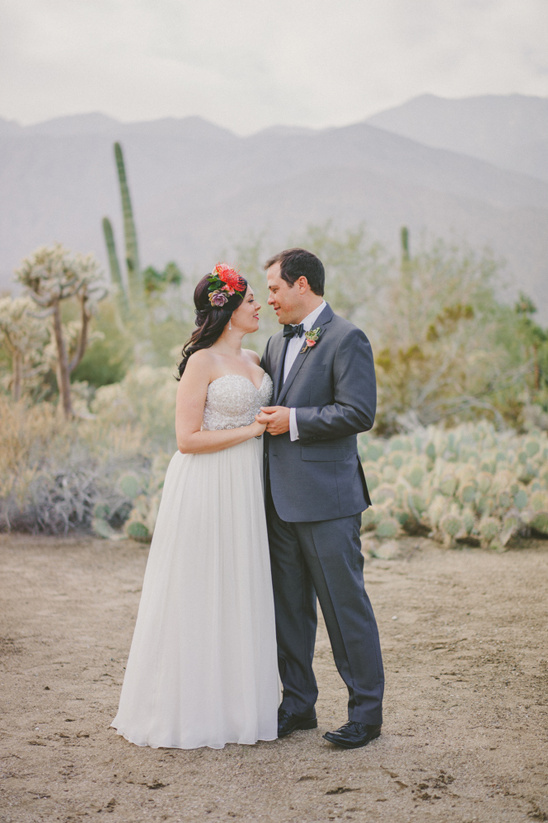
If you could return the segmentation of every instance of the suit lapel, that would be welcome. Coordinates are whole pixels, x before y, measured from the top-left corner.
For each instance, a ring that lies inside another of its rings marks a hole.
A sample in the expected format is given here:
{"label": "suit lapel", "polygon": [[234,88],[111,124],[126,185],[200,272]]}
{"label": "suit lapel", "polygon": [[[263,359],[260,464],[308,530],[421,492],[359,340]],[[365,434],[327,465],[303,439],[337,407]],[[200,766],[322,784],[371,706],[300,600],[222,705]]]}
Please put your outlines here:
{"label": "suit lapel", "polygon": [[[303,337],[303,345],[304,351],[301,349],[292,366],[286,380],[282,385],[283,375],[283,365],[285,358],[286,345],[284,349],[280,362],[281,366],[281,375],[279,372],[280,382],[280,390],[276,399],[276,405],[282,405],[287,393],[295,379],[306,358],[313,347],[306,346],[306,338]],[[321,326],[324,335],[326,331],[325,326],[332,320],[333,312],[328,303],[313,326]],[[321,335],[317,345],[321,345]]]}
{"label": "suit lapel", "polygon": [[282,405],[285,397],[298,372],[303,364],[310,349],[306,347],[305,351],[300,351],[295,360],[285,381],[281,387],[280,393],[277,399],[276,405]]}
{"label": "suit lapel", "polygon": [[278,360],[274,382],[275,390],[275,401],[277,404],[277,399],[282,392],[283,384],[284,363],[288,345],[289,343],[289,338],[283,338],[282,352]]}

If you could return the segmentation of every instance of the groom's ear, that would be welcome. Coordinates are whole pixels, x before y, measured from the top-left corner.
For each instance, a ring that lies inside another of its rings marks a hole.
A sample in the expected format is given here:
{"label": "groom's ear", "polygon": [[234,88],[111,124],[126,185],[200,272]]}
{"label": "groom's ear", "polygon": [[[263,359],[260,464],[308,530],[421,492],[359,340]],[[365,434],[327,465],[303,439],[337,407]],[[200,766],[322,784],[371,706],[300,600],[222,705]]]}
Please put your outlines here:
{"label": "groom's ear", "polygon": [[295,281],[295,285],[297,285],[300,293],[303,294],[308,290],[310,290],[308,279],[303,274]]}

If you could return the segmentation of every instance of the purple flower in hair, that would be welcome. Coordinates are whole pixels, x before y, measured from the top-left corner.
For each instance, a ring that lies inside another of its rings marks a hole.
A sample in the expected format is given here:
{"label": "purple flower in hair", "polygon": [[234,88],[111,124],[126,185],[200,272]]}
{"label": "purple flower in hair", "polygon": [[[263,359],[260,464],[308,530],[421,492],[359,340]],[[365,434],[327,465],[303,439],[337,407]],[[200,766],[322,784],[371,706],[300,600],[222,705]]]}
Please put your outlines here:
{"label": "purple flower in hair", "polygon": [[209,294],[209,300],[212,306],[219,307],[223,307],[228,301],[228,295],[219,290],[215,290]]}

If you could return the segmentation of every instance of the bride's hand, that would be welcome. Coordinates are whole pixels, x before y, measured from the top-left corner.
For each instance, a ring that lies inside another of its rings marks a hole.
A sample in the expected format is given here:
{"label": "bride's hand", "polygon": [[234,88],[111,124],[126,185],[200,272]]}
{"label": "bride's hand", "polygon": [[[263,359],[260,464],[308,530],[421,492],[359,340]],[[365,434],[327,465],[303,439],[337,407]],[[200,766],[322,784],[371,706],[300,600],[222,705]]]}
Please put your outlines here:
{"label": "bride's hand", "polygon": [[259,437],[265,432],[266,428],[266,423],[259,422],[256,417],[255,422],[251,424],[253,431],[253,436]]}

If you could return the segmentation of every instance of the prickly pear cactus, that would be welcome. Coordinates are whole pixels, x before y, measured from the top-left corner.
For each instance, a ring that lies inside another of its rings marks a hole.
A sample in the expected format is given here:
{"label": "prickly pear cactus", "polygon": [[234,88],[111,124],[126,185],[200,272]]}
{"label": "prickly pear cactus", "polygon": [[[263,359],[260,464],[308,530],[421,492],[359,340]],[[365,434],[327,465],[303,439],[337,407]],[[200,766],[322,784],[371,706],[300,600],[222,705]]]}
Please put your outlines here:
{"label": "prickly pear cactus", "polygon": [[360,443],[360,453],[367,456],[364,469],[367,478],[371,477],[373,507],[363,517],[363,530],[374,530],[378,538],[393,538],[398,531],[428,533],[448,545],[454,546],[457,539],[500,550],[504,549],[514,537],[531,533],[547,534],[548,488],[548,436],[541,432],[519,435],[509,431],[499,432],[486,421],[475,424],[463,424],[450,431],[432,427],[384,441],[364,434]]}

